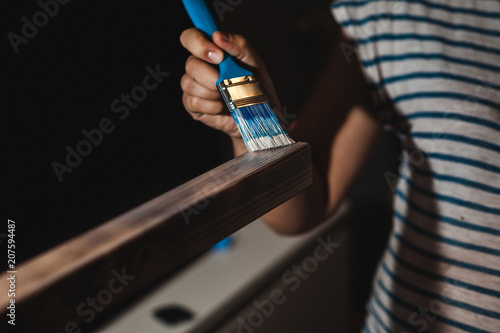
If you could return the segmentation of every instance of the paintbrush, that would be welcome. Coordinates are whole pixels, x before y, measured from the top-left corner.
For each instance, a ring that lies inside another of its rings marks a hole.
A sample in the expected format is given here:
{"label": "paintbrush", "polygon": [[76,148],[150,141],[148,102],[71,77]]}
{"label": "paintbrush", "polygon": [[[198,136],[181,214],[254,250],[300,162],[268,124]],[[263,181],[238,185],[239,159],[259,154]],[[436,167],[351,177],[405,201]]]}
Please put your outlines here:
{"label": "paintbrush", "polygon": [[[235,62],[231,56],[225,53],[225,58],[219,65],[220,75],[216,83],[217,87],[235,122],[249,151],[256,151],[289,145],[294,142],[284,130],[270,106],[262,89],[251,71],[244,69]],[[195,27],[207,34],[210,38],[218,28],[204,0],[183,0],[184,5]]]}

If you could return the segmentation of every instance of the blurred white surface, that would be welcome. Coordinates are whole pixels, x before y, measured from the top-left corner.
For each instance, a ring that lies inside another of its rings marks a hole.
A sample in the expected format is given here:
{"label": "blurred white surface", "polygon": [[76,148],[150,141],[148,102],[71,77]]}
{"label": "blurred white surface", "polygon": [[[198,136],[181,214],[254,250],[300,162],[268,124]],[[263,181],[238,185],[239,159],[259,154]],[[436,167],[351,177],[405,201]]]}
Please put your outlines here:
{"label": "blurred white surface", "polygon": [[[108,333],[135,333],[139,332],[156,333],[191,333],[214,332],[216,327],[221,327],[216,332],[228,332],[236,329],[234,317],[241,311],[250,311],[253,300],[257,299],[260,292],[274,286],[283,285],[282,273],[292,268],[294,262],[300,262],[318,243],[317,238],[321,236],[325,241],[328,234],[333,231],[333,239],[340,244],[339,253],[346,253],[347,244],[343,244],[345,234],[339,230],[338,225],[345,223],[348,209],[347,205],[340,209],[333,219],[311,232],[297,236],[282,236],[272,232],[262,221],[257,220],[233,235],[233,244],[225,251],[209,251],[157,288],[101,327],[97,332]],[[173,326],[169,325],[155,317],[155,311],[168,305],[179,305],[191,311],[194,315],[192,319]],[[342,265],[334,262],[342,255],[334,253],[330,259],[318,264],[333,269],[343,282],[345,279],[345,258],[341,260]],[[281,308],[293,307],[299,309],[301,305],[293,304],[293,298],[300,299],[298,290],[295,297],[290,297]],[[305,316],[310,316],[317,312],[312,304],[304,304],[303,312]],[[265,319],[270,323],[274,320],[283,320],[278,314]],[[340,292],[338,303],[345,303],[345,292]],[[325,269],[319,269],[316,277],[312,281],[318,278]],[[325,293],[331,290],[332,286],[325,285]],[[265,325],[261,325],[259,332],[266,332]],[[346,286],[337,285],[332,287],[346,289]],[[242,333],[251,333],[239,328]]]}

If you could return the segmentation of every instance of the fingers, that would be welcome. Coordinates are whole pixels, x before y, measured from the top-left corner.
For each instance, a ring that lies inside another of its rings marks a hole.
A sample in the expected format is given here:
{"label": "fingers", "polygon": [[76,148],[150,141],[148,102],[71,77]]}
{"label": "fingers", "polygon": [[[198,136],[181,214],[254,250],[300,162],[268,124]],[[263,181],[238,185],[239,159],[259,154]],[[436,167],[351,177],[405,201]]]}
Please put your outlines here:
{"label": "fingers", "polygon": [[195,96],[184,93],[183,96],[183,102],[184,106],[194,119],[198,120],[201,116],[205,114],[216,115],[220,114],[227,113],[224,105],[222,101],[217,101],[205,99],[198,96]]}
{"label": "fingers", "polygon": [[[195,54],[190,56],[186,62],[186,73],[181,80],[181,87],[183,91],[183,103],[186,109],[194,119],[201,120],[206,115],[216,115],[224,112],[225,108],[218,91],[216,87],[216,82],[218,78],[219,74],[216,68],[199,57],[202,57],[206,50],[206,45],[193,46],[194,44],[185,39],[197,38],[199,32],[191,30],[192,36],[186,35],[182,38],[189,46]],[[198,40],[197,44],[209,43],[205,38],[204,41]]]}
{"label": "fingers", "polygon": [[219,64],[224,58],[223,50],[230,54],[232,56],[251,67],[258,67],[260,64],[260,60],[255,53],[253,49],[243,36],[240,35],[224,33],[217,30],[212,36],[213,42],[208,40],[203,32],[195,28],[184,30],[180,37],[181,44],[196,57],[212,64]]}
{"label": "fingers", "polygon": [[217,70],[212,66],[194,56],[190,56],[187,60],[185,66],[186,74],[195,81],[206,88],[215,92],[217,91],[216,84],[219,74]]}
{"label": "fingers", "polygon": [[193,117],[195,119],[199,119],[204,113],[213,115],[222,113],[224,110],[224,105],[215,84],[218,77],[218,72],[210,65],[194,56],[190,56],[186,63],[186,73],[181,80],[181,87],[184,93],[183,98],[183,102],[186,109]]}
{"label": "fingers", "polygon": [[224,56],[223,51],[213,43],[206,38],[203,32],[195,28],[184,30],[180,37],[181,44],[190,52],[196,57],[213,64],[219,64],[223,60]]}
{"label": "fingers", "polygon": [[239,35],[225,33],[218,31],[215,32],[212,37],[213,41],[208,40],[203,32],[195,28],[191,28],[183,31],[180,37],[181,44],[196,57],[213,64],[219,64],[224,58],[223,50],[227,52],[232,56],[249,66],[256,67],[260,65],[260,60],[256,55],[253,49],[243,36]]}
{"label": "fingers", "polygon": [[184,92],[190,95],[194,96],[198,96],[202,98],[215,101],[220,100],[220,95],[217,90],[209,89],[196,81],[186,73],[181,79],[181,87]]}
{"label": "fingers", "polygon": [[203,114],[213,115],[221,113],[225,110],[227,112],[219,96],[216,85],[219,74],[214,65],[220,63],[223,59],[225,51],[255,74],[263,87],[267,98],[272,106],[278,108],[280,104],[273,86],[271,79],[262,62],[246,39],[240,35],[230,34],[217,31],[212,35],[213,42],[206,38],[203,32],[195,28],[184,31],[181,35],[180,39],[183,46],[192,54],[186,62],[186,74],[181,81],[181,87],[184,92],[183,101],[187,111],[196,119],[200,119]]}

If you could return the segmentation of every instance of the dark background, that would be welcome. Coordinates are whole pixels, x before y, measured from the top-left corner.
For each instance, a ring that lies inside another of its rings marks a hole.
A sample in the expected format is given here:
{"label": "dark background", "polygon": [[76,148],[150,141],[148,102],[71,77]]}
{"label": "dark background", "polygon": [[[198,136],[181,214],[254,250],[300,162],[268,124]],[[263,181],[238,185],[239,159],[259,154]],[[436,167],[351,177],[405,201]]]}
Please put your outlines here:
{"label": "dark background", "polygon": [[[179,82],[186,54],[179,45],[178,38],[182,30],[190,25],[178,1],[106,1],[94,2],[72,1],[59,7],[59,12],[26,44],[19,45],[19,53],[15,54],[7,38],[3,38],[3,51],[7,56],[7,75],[2,75],[8,86],[6,114],[8,118],[8,194],[8,217],[16,222],[17,258],[23,260],[105,221],[219,164],[228,157],[228,143],[222,135],[191,120],[181,105]],[[103,118],[110,118],[115,126],[113,133],[105,134],[102,143],[71,172],[63,174],[63,183],[59,182],[51,166],[52,161],[65,162],[67,145],[75,148],[84,137],[81,131],[95,129]],[[123,121],[111,111],[110,104],[123,93],[130,94],[131,88],[142,84],[146,66],[155,67],[171,74]],[[20,34],[23,23],[20,19],[25,16],[32,21],[32,15],[41,10],[36,1],[27,1],[22,4],[9,5],[9,20],[4,34],[11,31]]]}
{"label": "dark background", "polygon": [[[33,16],[42,9],[36,1],[10,2],[4,14],[2,55],[5,72],[2,76],[6,94],[3,112],[8,118],[6,138],[7,146],[7,218],[16,221],[17,259],[22,261],[140,204],[214,167],[231,158],[230,142],[224,135],[192,120],[183,109],[179,84],[188,54],[180,45],[179,38],[182,31],[192,25],[180,1],[114,1],[86,2],[74,0],[59,6],[58,12],[25,44],[20,44],[16,55],[6,34],[12,32],[22,36],[23,16],[33,23]],[[332,32],[325,25],[332,24],[327,1],[263,2],[241,1],[233,10],[224,12],[221,28],[246,35],[264,59],[274,78],[284,106],[289,114],[297,113],[310,88],[307,83],[318,73],[331,45]],[[96,129],[103,118],[111,119],[115,128],[112,133],[104,134],[103,141],[70,173],[64,173],[60,183],[52,167],[54,161],[65,164],[67,145],[76,150],[77,144],[85,138],[81,131]],[[149,92],[147,98],[122,121],[111,109],[111,103],[123,93],[130,94],[132,88],[142,84],[146,65],[154,69],[158,63],[161,71],[171,73],[159,87]],[[299,66],[312,61],[316,66]],[[290,80],[291,71],[299,79]],[[318,20],[318,7],[323,18]]]}
{"label": "dark background", "polygon": [[[6,34],[12,32],[21,35],[24,16],[33,23],[33,15],[41,10],[37,1],[11,1],[2,8],[2,72],[0,76],[3,82],[2,114],[7,118],[4,135],[7,150],[4,154],[7,167],[4,176],[6,199],[5,217],[16,221],[16,252],[18,263],[54,246],[173,188],[231,158],[230,142],[224,135],[192,120],[183,108],[179,83],[188,53],[180,46],[179,37],[184,29],[192,26],[180,1],[144,1],[114,0],[94,2],[74,0],[59,6],[59,12],[15,53]],[[335,28],[329,9],[330,0],[268,1],[244,0],[225,13],[220,28],[245,35],[263,59],[273,79],[289,120],[298,113],[333,47]],[[397,172],[397,143],[391,135],[387,135],[352,192],[356,204],[353,224],[353,285],[357,286],[353,296],[353,306],[361,309],[368,293],[372,271],[384,243],[390,221],[390,191],[383,175],[385,171]],[[63,183],[59,182],[51,166],[54,161],[65,163],[67,145],[75,148],[84,137],[81,131],[95,129],[103,118],[111,119],[116,128],[112,133],[104,134],[102,143],[71,172],[63,175]],[[110,104],[123,93],[130,94],[133,87],[142,84],[146,65],[155,68],[158,63],[161,71],[171,73],[159,87],[149,92],[147,98],[122,121],[111,110]],[[6,263],[2,260],[0,268],[4,269]]]}

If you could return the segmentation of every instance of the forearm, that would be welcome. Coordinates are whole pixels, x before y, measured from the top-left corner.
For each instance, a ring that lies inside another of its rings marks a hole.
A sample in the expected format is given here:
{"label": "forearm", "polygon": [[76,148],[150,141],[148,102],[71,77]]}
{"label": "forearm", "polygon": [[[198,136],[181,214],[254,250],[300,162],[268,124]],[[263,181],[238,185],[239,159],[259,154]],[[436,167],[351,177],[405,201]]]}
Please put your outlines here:
{"label": "forearm", "polygon": [[308,230],[319,224],[319,221],[324,220],[324,215],[327,204],[325,187],[320,175],[314,162],[312,165],[312,184],[303,191],[266,214],[262,218],[272,229],[281,234],[297,234]]}
{"label": "forearm", "polygon": [[[296,233],[305,231],[317,225],[333,214],[353,183],[376,144],[380,135],[381,127],[378,117],[375,113],[369,90],[361,70],[360,64],[353,58],[349,65],[338,47],[333,53],[329,63],[320,79],[314,88],[304,108],[287,130],[293,140],[308,142],[312,148],[313,182],[311,186],[300,194],[263,216],[264,221],[277,231],[283,233]],[[339,35],[339,42],[347,41]]]}
{"label": "forearm", "polygon": [[[381,129],[378,118],[375,114],[369,90],[357,59],[354,54],[350,59],[346,59],[340,48],[336,46],[322,76],[313,89],[304,108],[296,119],[286,130],[294,140],[308,142],[312,148],[312,185],[301,193],[263,216],[263,220],[271,227],[281,233],[291,234],[305,231],[319,224],[333,213],[354,181],[377,142]],[[234,151],[236,156],[246,152],[242,138],[233,138]],[[349,41],[339,34],[337,44]]]}
{"label": "forearm", "polygon": [[[337,132],[329,153],[325,152],[323,147],[312,136],[309,141],[297,132],[296,140],[310,142],[312,147],[312,185],[296,196],[263,216],[263,220],[278,233],[293,234],[306,231],[318,225],[334,213],[365,164],[380,136],[381,128],[377,119],[360,107],[356,107],[350,111],[341,127]],[[329,161],[325,163],[325,156],[330,156]],[[291,135],[295,134],[293,129],[290,130]]]}
{"label": "forearm", "polygon": [[[261,218],[277,232],[285,234],[294,234],[306,231],[316,226],[333,214],[361,170],[379,138],[381,130],[378,119],[361,107],[354,107],[344,119],[342,124],[333,135],[334,139],[330,147],[318,142],[319,137],[311,136],[305,137],[300,125],[300,118],[298,124],[293,124],[289,129],[290,135],[300,141],[310,142],[312,146],[312,185],[291,199],[282,204]],[[247,151],[241,139],[233,139],[235,157]]]}
{"label": "forearm", "polygon": [[[282,204],[278,207],[266,214],[263,218],[267,224],[271,226],[276,231],[285,234],[295,234],[306,230],[316,225],[309,225],[303,222],[314,222],[322,219],[326,206],[326,198],[324,186],[324,180],[320,180],[320,176],[314,161],[312,164],[312,185],[291,199]],[[234,156],[238,156],[247,152],[247,150],[242,140],[233,138],[233,144]]]}

